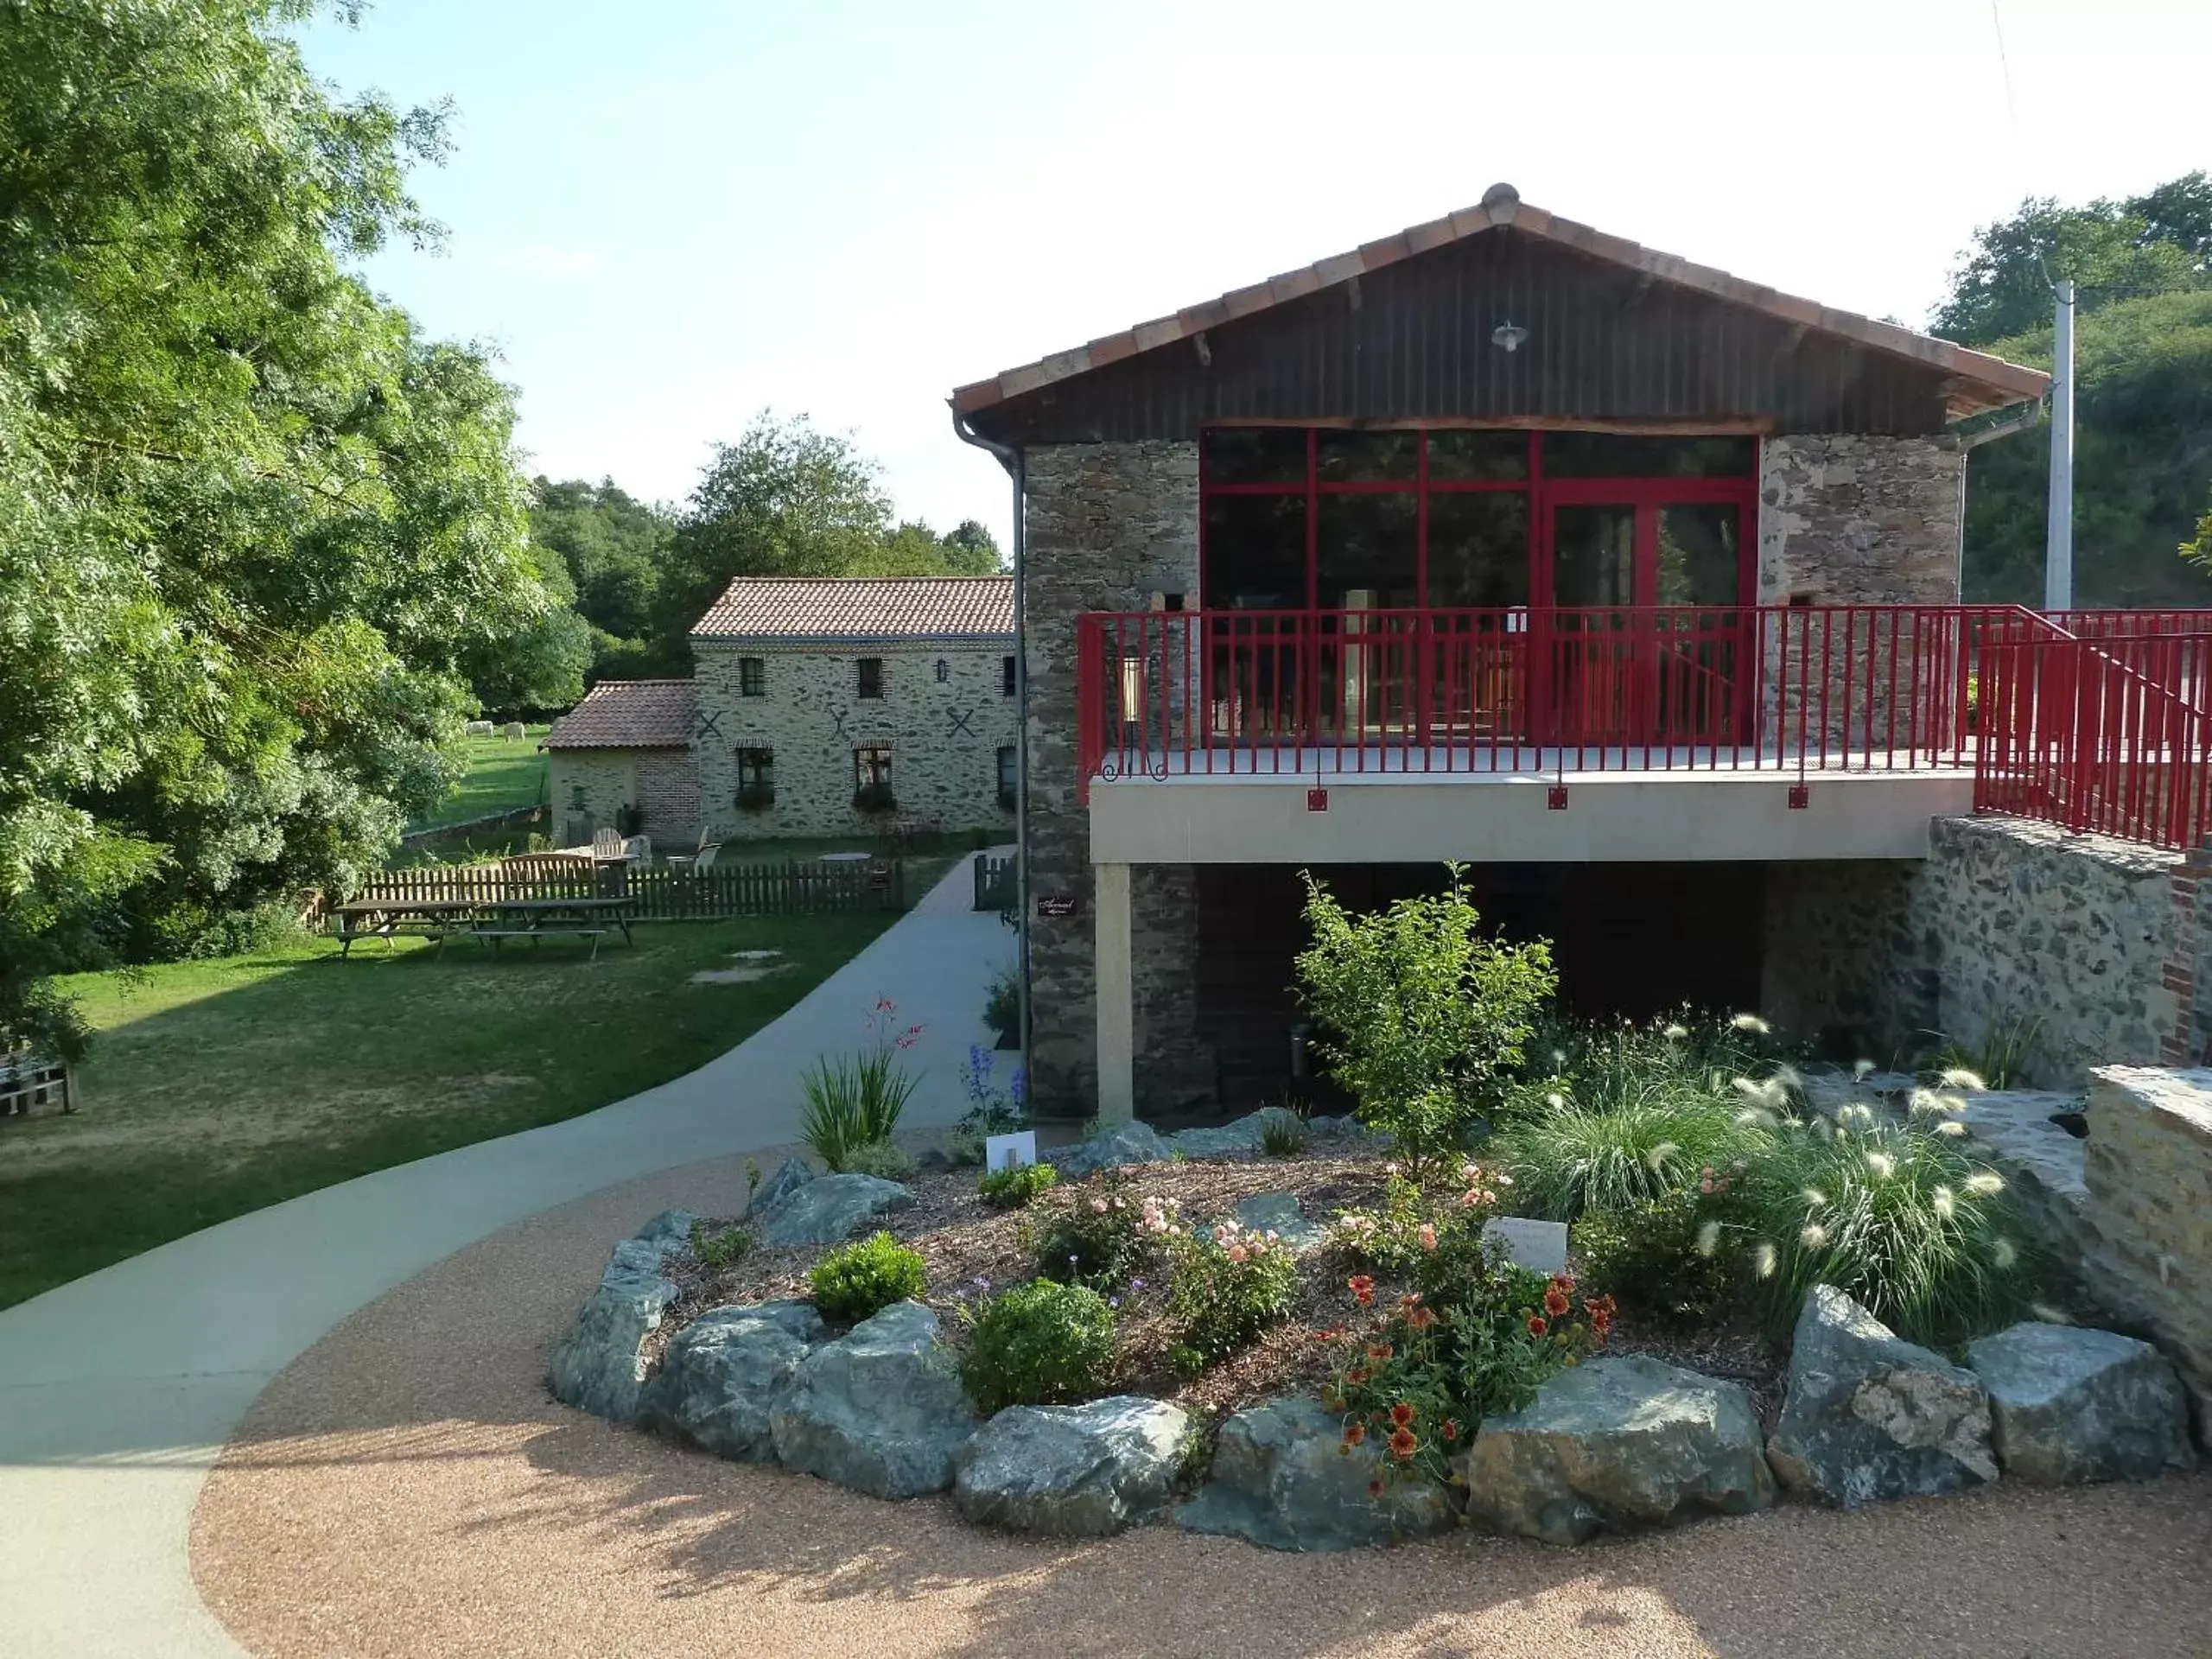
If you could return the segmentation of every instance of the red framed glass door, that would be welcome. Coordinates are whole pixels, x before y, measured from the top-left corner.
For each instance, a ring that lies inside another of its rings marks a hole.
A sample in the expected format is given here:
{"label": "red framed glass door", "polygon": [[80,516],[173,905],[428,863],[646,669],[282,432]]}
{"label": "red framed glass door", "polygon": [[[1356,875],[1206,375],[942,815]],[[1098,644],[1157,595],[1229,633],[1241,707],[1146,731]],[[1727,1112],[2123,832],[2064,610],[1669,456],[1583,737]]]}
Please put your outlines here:
{"label": "red framed glass door", "polygon": [[1753,615],[1746,603],[1751,575],[1743,538],[1751,514],[1746,489],[1737,480],[1656,479],[1648,480],[1575,480],[1547,482],[1538,559],[1539,626],[1532,644],[1537,660],[1539,741],[1576,744],[1722,743],[1738,741],[1745,714]]}

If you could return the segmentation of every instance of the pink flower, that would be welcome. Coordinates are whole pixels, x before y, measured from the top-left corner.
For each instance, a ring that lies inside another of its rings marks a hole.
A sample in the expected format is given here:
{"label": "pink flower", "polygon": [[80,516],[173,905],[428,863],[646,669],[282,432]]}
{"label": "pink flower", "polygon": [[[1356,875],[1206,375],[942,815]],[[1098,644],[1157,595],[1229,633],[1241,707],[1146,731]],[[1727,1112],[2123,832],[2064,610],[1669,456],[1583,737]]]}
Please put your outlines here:
{"label": "pink flower", "polygon": [[1438,1247],[1438,1236],[1436,1230],[1433,1224],[1424,1224],[1419,1230],[1419,1238],[1422,1248],[1426,1250],[1433,1251]]}
{"label": "pink flower", "polygon": [[1249,1259],[1249,1252],[1246,1246],[1237,1243],[1228,1247],[1226,1253],[1230,1262],[1242,1264]]}
{"label": "pink flower", "polygon": [[1095,1197],[1090,1201],[1090,1206],[1094,1212],[1103,1214],[1106,1211],[1109,1206],[1106,1198]]}

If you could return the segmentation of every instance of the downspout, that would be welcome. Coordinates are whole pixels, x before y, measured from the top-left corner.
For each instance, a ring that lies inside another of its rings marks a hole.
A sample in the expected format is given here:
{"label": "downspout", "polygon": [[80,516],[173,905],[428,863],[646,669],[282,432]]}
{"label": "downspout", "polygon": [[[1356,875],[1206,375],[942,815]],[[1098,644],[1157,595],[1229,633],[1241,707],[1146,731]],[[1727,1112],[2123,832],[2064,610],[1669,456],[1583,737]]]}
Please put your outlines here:
{"label": "downspout", "polygon": [[1019,1039],[1027,1083],[1025,1109],[1034,1096],[1034,1058],[1032,1046],[1031,972],[1031,924],[1028,816],[1029,800],[1027,654],[1027,651],[1025,528],[1026,460],[1023,451],[982,435],[956,410],[952,415],[956,435],[963,442],[992,454],[1007,471],[1013,486],[1012,556],[1015,633],[1015,683],[1017,710],[1017,975],[1019,991]]}

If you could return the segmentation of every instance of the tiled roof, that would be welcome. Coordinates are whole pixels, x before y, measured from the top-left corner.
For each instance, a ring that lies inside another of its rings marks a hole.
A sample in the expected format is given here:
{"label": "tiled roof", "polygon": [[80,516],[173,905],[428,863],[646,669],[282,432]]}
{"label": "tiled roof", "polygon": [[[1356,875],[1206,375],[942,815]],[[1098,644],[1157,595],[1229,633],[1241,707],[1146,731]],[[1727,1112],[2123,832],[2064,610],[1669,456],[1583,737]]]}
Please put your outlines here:
{"label": "tiled roof", "polygon": [[1013,637],[1014,627],[1011,576],[979,577],[825,578],[736,578],[692,631],[692,638],[772,639],[782,641]]}
{"label": "tiled roof", "polygon": [[582,702],[554,724],[543,744],[548,749],[688,747],[695,717],[696,704],[693,683],[687,679],[601,682],[591,689]]}
{"label": "tiled roof", "polygon": [[1929,365],[1952,378],[1945,394],[1954,416],[2040,397],[2049,384],[2048,374],[1899,327],[1824,306],[1593,229],[1523,202],[1511,186],[1499,183],[1487,190],[1479,204],[1274,278],[962,387],[950,399],[956,414],[969,414],[1128,357],[1172,343],[1445,245],[1503,226],[1639,272],[1646,277],[1704,293],[1773,316],[1796,327],[1827,334]]}

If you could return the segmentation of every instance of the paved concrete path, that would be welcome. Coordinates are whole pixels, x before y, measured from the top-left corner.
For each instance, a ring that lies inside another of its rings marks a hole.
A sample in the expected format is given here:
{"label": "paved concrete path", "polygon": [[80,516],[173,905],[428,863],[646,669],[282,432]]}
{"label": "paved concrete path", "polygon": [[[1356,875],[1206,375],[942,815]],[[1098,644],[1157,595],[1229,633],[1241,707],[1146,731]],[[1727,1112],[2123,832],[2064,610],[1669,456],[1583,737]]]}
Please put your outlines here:
{"label": "paved concrete path", "polygon": [[1013,939],[995,913],[972,913],[970,868],[964,859],[914,909],[784,1015],[698,1071],[574,1120],[474,1145],[324,1189],[189,1236],[0,1313],[0,1515],[8,1517],[6,1548],[0,1549],[0,1652],[13,1659],[238,1656],[241,1651],[198,1599],[187,1560],[190,1516],[207,1469],[251,1402],[276,1373],[349,1313],[452,1253],[514,1222],[609,1185],[668,1168],[797,1140],[802,1109],[797,1078],[809,1059],[859,1046],[863,1016],[885,995],[925,1031],[907,1059],[923,1076],[904,1121],[917,1128],[951,1124],[965,1108],[960,1073],[970,1042],[989,1040],[980,1018],[991,978],[1013,958]]}

